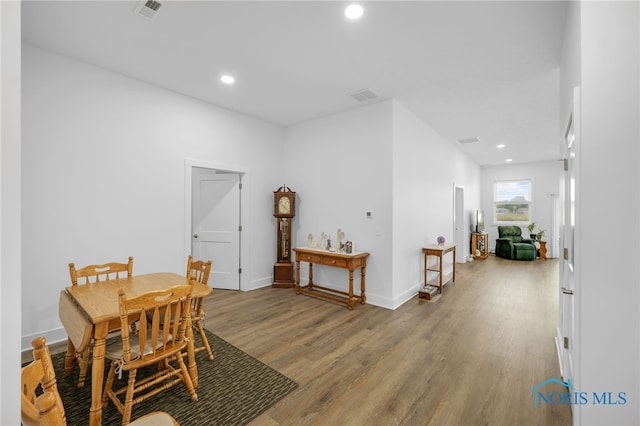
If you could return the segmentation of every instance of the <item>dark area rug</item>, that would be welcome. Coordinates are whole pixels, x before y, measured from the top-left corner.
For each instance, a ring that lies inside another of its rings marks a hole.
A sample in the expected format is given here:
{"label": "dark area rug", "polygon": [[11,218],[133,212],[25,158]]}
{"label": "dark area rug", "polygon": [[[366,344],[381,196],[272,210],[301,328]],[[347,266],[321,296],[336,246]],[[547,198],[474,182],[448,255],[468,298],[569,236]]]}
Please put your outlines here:
{"label": "dark area rug", "polygon": [[[215,361],[209,361],[205,351],[196,354],[198,369],[199,385],[196,389],[198,401],[192,402],[184,384],[179,384],[152,397],[133,407],[132,420],[154,411],[167,411],[183,426],[198,425],[245,425],[290,393],[299,386],[295,382],[213,334],[207,331],[208,340],[214,353]],[[53,361],[59,388],[69,426],[88,425],[91,396],[91,377],[90,370],[84,388],[77,388],[78,368],[69,376],[64,376],[64,362],[65,352],[53,355]],[[121,425],[121,417],[111,402],[103,412],[103,425]],[[117,388],[127,381],[124,374]],[[105,367],[105,377],[109,367],[108,360]],[[200,335],[194,333],[197,343]]]}

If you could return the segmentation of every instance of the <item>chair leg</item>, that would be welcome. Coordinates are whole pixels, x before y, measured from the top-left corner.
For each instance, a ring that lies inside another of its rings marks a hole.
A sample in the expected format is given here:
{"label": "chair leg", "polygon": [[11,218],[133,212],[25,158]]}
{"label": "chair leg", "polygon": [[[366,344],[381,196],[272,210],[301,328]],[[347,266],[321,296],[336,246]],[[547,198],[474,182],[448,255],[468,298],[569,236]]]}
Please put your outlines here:
{"label": "chair leg", "polygon": [[115,373],[116,365],[112,362],[108,373],[106,382],[105,382],[103,391],[102,400],[103,409],[108,405],[109,399],[109,394],[112,389],[115,377]]}
{"label": "chair leg", "polygon": [[213,354],[205,333],[201,320],[198,320],[193,324],[196,325],[199,333],[201,337],[202,342],[205,349],[208,354],[209,360],[213,361],[214,360],[214,356]]}
{"label": "chair leg", "polygon": [[198,397],[195,391],[195,389],[188,370],[180,353],[178,353],[176,357],[177,361],[179,365],[183,381],[191,397],[191,401],[198,402]]}
{"label": "chair leg", "polygon": [[132,409],[133,407],[133,398],[134,394],[135,382],[137,370],[134,369],[129,371],[128,381],[128,385],[125,397],[123,412],[122,425],[126,425],[130,423]]}

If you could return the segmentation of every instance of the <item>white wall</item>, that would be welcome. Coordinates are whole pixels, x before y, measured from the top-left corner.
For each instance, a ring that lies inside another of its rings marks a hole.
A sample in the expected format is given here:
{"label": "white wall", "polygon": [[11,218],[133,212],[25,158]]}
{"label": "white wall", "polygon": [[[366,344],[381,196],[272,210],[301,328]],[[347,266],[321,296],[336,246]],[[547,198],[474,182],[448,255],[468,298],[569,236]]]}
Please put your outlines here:
{"label": "white wall", "polygon": [[[485,213],[485,231],[488,232],[489,250],[494,253],[496,239],[498,238],[497,225],[494,221],[493,212],[493,185],[495,181],[508,180],[531,179],[533,192],[532,197],[533,204],[531,214],[532,221],[536,223],[536,230],[541,229],[546,231],[545,236],[548,252],[546,257],[557,257],[558,230],[553,218],[556,211],[563,163],[559,161],[544,162],[487,167],[482,167],[482,208]],[[524,236],[528,235],[527,224],[521,226]]]}
{"label": "white wall", "polygon": [[[320,232],[326,232],[335,243],[338,227],[345,232],[345,240],[353,241],[355,250],[370,252],[366,270],[366,302],[390,308],[393,295],[391,266],[392,250],[392,164],[392,101],[379,103],[314,120],[287,128],[285,132],[285,182],[292,190],[297,192],[297,216],[293,221],[295,245],[308,246],[307,236],[311,232],[320,242]],[[348,278],[346,271],[329,268],[314,268],[314,281],[328,287],[346,289]],[[307,277],[307,265],[303,263],[301,269],[301,278]],[[354,286],[359,286],[359,274],[355,275]],[[374,213],[372,218],[365,217],[366,210]]]}
{"label": "white wall", "polygon": [[640,256],[638,237],[640,233],[640,176],[638,172],[640,130],[639,126],[640,108],[640,8],[637,2],[572,2],[569,8],[562,59],[561,88],[562,121],[566,123],[573,87],[579,86],[581,90],[581,118],[577,182],[575,267],[580,279],[576,286],[577,330],[574,347],[574,387],[580,391],[593,392],[626,392],[626,405],[587,404],[574,406],[574,424],[595,425],[606,424],[631,425],[640,424],[640,322],[639,311],[640,301],[638,260]]}
{"label": "white wall", "polygon": [[[454,214],[454,185],[464,187],[464,222],[465,241],[470,242],[470,230],[475,224],[475,212],[480,204],[480,167],[423,121],[399,103],[395,101],[393,113],[394,134],[393,145],[393,281],[394,308],[398,306],[414,295],[424,283],[422,247],[436,243],[436,238],[441,235],[449,242],[454,242],[453,218]],[[457,258],[464,261],[469,255],[470,243],[455,248]]]}
{"label": "white wall", "polygon": [[135,257],[133,270],[138,274],[156,271],[183,272],[185,261],[185,159],[232,165],[248,171],[244,187],[248,192],[249,220],[244,229],[249,236],[250,256],[245,260],[248,288],[270,284],[275,251],[271,220],[272,192],[283,179],[282,128],[98,68],[23,44],[22,103],[22,255],[25,260],[22,272],[23,309],[22,348],[27,347],[34,334],[48,333],[51,338],[65,338],[57,314],[58,292],[69,284],[68,263],[84,264]]}
{"label": "white wall", "polygon": [[640,6],[638,2],[581,2],[581,97],[582,118],[580,156],[580,188],[578,192],[578,211],[579,255],[576,264],[582,278],[579,287],[581,311],[579,320],[581,324],[579,388],[597,391],[626,391],[628,403],[622,406],[585,405],[581,407],[583,424],[640,424],[640,340],[639,292],[640,274],[638,267],[640,226],[640,175],[638,170],[640,131],[640,60],[638,55],[640,40]]}
{"label": "white wall", "polygon": [[[285,144],[287,186],[298,192],[298,216],[294,221],[296,245],[306,246],[308,233],[312,233],[319,239],[320,232],[327,232],[334,240],[338,227],[346,232],[346,239],[354,241],[355,249],[371,253],[367,266],[367,302],[393,309],[415,296],[422,281],[422,266],[421,248],[426,244],[433,244],[439,234],[453,242],[453,183],[465,187],[467,217],[479,206],[480,170],[478,166],[398,102],[388,100],[379,103],[318,119],[286,129]],[[314,272],[314,281],[330,287],[346,289],[346,273],[332,268],[316,268]],[[461,257],[469,254],[469,246],[459,248]],[[305,279],[308,269],[303,262],[300,275]],[[372,219],[366,219],[365,211],[373,211]]]}
{"label": "white wall", "polygon": [[20,381],[20,371],[17,367],[20,362],[20,354],[17,350],[20,346],[20,306],[15,306],[21,297],[21,287],[20,212],[20,114],[20,36],[20,1],[0,1],[0,63],[1,67],[0,78],[0,137],[1,141],[0,146],[0,233],[1,237],[0,256],[0,335],[2,339],[2,351],[0,351],[0,425],[19,424],[20,400],[18,389]]}

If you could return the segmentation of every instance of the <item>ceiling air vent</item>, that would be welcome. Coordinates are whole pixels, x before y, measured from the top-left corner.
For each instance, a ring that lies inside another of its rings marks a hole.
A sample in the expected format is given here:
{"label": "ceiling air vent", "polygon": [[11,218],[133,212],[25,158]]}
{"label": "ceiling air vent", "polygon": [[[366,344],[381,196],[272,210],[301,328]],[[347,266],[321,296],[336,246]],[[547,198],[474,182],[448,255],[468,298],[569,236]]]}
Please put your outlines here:
{"label": "ceiling air vent", "polygon": [[162,5],[160,2],[152,0],[145,0],[147,1],[142,1],[135,11],[142,16],[149,19],[154,19],[159,10]]}
{"label": "ceiling air vent", "polygon": [[379,96],[374,92],[370,89],[363,89],[350,93],[349,95],[355,99],[360,102],[364,102],[370,100],[378,98]]}
{"label": "ceiling air vent", "polygon": [[471,137],[471,138],[460,139],[456,141],[460,144],[467,144],[479,142],[479,138],[475,137]]}

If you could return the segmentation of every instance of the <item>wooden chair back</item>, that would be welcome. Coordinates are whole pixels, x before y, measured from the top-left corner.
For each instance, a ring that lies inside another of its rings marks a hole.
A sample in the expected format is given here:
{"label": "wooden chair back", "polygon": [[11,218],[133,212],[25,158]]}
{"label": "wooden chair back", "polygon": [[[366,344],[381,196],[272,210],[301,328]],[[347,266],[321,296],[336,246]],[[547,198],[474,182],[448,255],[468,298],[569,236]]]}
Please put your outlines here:
{"label": "wooden chair back", "polygon": [[[186,327],[190,322],[190,310],[192,286],[188,285],[180,285],[168,289],[145,293],[139,296],[127,299],[123,289],[119,289],[119,302],[123,355],[123,360],[125,364],[135,358],[135,363],[148,365],[150,359],[159,361],[180,351],[186,347]],[[130,330],[136,322],[138,332],[132,336]],[[132,347],[145,349],[136,350],[132,358]]]}
{"label": "wooden chair back", "polygon": [[57,388],[57,383],[49,349],[46,345],[45,337],[38,337],[32,341],[34,361],[21,369],[21,414],[22,424],[26,426],[63,426],[67,425],[63,404]]}
{"label": "wooden chair back", "polygon": [[200,260],[196,261],[193,260],[193,256],[189,254],[188,260],[186,276],[188,278],[199,282],[203,284],[208,284],[209,275],[210,275],[212,264],[212,260],[204,261]]}
{"label": "wooden chair back", "polygon": [[[74,331],[70,333],[68,341],[67,356],[68,359],[75,358],[80,368],[80,372],[78,380],[78,387],[80,388],[84,386],[89,364],[91,361],[91,348],[92,324],[86,326],[86,322],[79,314],[74,318],[60,318],[76,325],[65,329]],[[129,256],[127,263],[120,263],[112,262],[104,264],[89,265],[77,270],[74,263],[69,263],[69,271],[72,285],[77,286],[79,280],[84,279],[82,284],[89,284],[101,281],[107,281],[111,279],[124,278],[126,272],[126,277],[131,277],[133,270],[133,257]],[[73,362],[71,361],[66,363],[65,374],[70,375],[73,368]],[[118,327],[110,329],[110,332],[119,330]],[[74,312],[74,309],[66,309],[65,312]],[[61,303],[65,302],[74,303],[67,300],[61,300]],[[63,322],[66,328],[69,325]]]}
{"label": "wooden chair back", "polygon": [[123,278],[125,272],[127,277],[131,277],[133,269],[133,257],[129,256],[127,263],[120,263],[112,262],[104,264],[89,265],[77,270],[73,262],[69,264],[69,269],[71,280],[73,285],[78,285],[78,278],[84,278],[84,284],[87,284],[100,281],[121,278],[121,273]]}
{"label": "wooden chair back", "polygon": [[[184,383],[193,401],[197,401],[197,394],[181,353],[187,347],[186,328],[190,323],[191,285],[180,285],[165,290],[149,292],[127,299],[123,289],[119,289],[119,304],[121,327],[121,340],[107,345],[105,357],[111,361],[102,399],[104,407],[111,400],[123,417],[122,424],[128,424],[131,418],[133,406],[181,382]],[[158,365],[157,371],[150,376],[143,377],[138,370],[149,365]],[[112,388],[116,384],[115,375],[127,372],[128,380],[121,381],[127,385],[117,389]],[[137,320],[138,330],[133,336],[129,331],[136,316]],[[179,366],[178,370],[168,363],[175,359]]]}
{"label": "wooden chair back", "polygon": [[[204,308],[204,298],[200,297],[201,298],[193,298],[192,303],[192,308],[191,317],[193,326],[199,333],[203,344],[195,347],[195,352],[206,351],[210,360],[214,359],[213,353],[205,333],[204,326],[205,315]],[[204,284],[208,284],[209,277],[212,266],[212,260],[204,261],[202,260],[194,261],[192,255],[189,254],[187,266],[186,277]]]}

